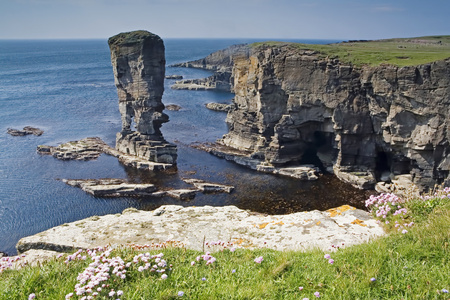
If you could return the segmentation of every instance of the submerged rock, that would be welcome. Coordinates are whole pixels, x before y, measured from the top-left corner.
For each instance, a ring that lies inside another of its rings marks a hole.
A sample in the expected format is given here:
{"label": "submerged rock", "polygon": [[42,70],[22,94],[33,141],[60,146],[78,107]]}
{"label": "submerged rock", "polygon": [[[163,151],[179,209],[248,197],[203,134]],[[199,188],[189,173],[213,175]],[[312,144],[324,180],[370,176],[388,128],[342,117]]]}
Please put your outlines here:
{"label": "submerged rock", "polygon": [[165,141],[160,130],[161,125],[168,121],[168,116],[163,112],[164,106],[162,102],[162,97],[164,90],[165,66],[165,49],[163,41],[159,36],[146,31],[135,31],[119,34],[108,39],[108,43],[111,51],[111,58],[119,100],[119,109],[122,119],[122,131],[116,135],[116,149],[124,153],[160,163],[176,164],[177,155],[176,146]]}
{"label": "submerged rock", "polygon": [[32,134],[38,136],[42,135],[44,132],[44,131],[38,128],[33,127],[29,126],[27,126],[23,128],[23,130],[14,129],[10,128],[7,129],[7,133],[13,136],[23,136]]}

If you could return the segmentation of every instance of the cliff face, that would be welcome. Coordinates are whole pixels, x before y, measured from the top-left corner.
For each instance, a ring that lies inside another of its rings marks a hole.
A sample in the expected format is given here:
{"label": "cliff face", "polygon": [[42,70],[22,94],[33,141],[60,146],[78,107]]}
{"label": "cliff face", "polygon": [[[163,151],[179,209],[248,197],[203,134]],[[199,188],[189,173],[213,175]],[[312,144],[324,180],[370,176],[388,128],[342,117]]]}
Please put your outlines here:
{"label": "cliff face", "polygon": [[146,31],[133,31],[135,32],[122,33],[112,37],[108,41],[111,52],[111,58],[119,100],[119,108],[122,119],[122,131],[117,134],[116,145],[117,150],[156,162],[169,163],[176,163],[176,146],[166,142],[161,133],[160,128],[163,123],[168,121],[168,116],[163,113],[164,106],[161,100],[164,90],[165,66],[165,50],[163,41],[160,37]]}
{"label": "cliff face", "polygon": [[334,172],[338,177],[364,188],[373,188],[376,181],[385,180],[401,174],[410,174],[414,182],[421,187],[431,186],[444,181],[449,183],[450,158],[449,135],[450,117],[448,107],[450,103],[450,59],[413,67],[382,66],[357,68],[334,59],[323,58],[316,52],[296,49],[291,45],[279,46],[258,46],[247,53],[241,52],[233,57],[234,105],[227,118],[229,132],[219,142],[224,145],[251,153],[252,158],[259,158],[268,164],[279,165],[302,163],[313,163]]}

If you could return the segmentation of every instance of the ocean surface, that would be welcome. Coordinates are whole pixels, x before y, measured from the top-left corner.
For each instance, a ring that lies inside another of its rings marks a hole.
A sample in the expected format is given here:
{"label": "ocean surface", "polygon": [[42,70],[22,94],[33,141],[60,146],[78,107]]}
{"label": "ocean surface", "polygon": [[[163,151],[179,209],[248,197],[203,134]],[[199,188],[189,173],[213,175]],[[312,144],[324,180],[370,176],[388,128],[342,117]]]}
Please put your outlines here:
{"label": "ocean surface", "polygon": [[[96,161],[61,161],[49,156],[42,156],[36,153],[37,145],[54,145],[97,135],[112,146],[115,142],[115,134],[121,129],[117,92],[114,82],[109,49],[106,40],[44,40],[12,41],[0,40],[0,251],[15,255],[15,245],[20,238],[69,222],[92,216],[119,213],[129,207],[151,210],[165,204],[192,206],[210,205],[214,206],[233,205],[254,211],[272,214],[280,214],[317,209],[323,210],[345,204],[350,204],[361,207],[366,194],[338,181],[334,176],[327,175],[314,182],[303,182],[285,177],[258,173],[190,147],[194,142],[213,142],[227,132],[225,113],[211,111],[205,108],[207,102],[231,102],[233,94],[213,91],[182,91],[169,89],[174,80],[165,80],[164,104],[177,104],[183,108],[179,111],[164,111],[170,116],[170,122],[163,125],[162,131],[166,140],[178,144],[178,171],[174,174],[135,170],[123,166],[113,157],[104,154]],[[183,201],[170,198],[95,198],[78,189],[65,184],[59,179],[125,178],[132,182],[149,182],[161,187],[189,187],[179,179],[184,177],[195,178],[233,185],[237,188],[232,194],[205,195],[199,194],[192,201]],[[253,42],[258,40],[204,39],[166,39],[165,44],[167,65],[201,58],[217,50],[236,44]],[[167,67],[165,75],[183,75],[185,79],[206,77],[212,73],[203,70]],[[8,128],[21,129],[25,126],[38,127],[46,132],[41,136],[14,137],[6,133]],[[333,41],[300,40],[307,43],[327,43]]]}

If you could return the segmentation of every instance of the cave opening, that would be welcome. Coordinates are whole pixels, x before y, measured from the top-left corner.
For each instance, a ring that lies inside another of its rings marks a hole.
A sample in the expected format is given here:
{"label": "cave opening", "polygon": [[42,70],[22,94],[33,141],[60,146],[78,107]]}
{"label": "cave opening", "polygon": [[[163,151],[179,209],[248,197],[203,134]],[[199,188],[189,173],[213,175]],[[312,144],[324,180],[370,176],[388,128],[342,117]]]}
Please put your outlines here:
{"label": "cave opening", "polygon": [[310,142],[304,151],[302,157],[299,162],[301,164],[312,164],[319,168],[323,173],[327,173],[327,167],[324,165],[332,165],[332,159],[334,151],[332,146],[333,134],[331,133],[320,131],[314,131]]}
{"label": "cave opening", "polygon": [[375,165],[375,176],[378,182],[379,181],[388,181],[391,172],[392,158],[390,154],[383,151],[378,151],[376,156]]}

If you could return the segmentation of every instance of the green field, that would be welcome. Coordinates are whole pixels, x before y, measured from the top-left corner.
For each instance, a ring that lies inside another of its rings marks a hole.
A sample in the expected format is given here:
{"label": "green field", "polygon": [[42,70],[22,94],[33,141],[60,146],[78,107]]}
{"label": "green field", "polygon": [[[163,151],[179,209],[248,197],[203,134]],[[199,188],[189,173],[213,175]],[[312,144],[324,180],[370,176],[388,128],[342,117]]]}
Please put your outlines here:
{"label": "green field", "polygon": [[[387,64],[398,66],[411,66],[429,63],[435,61],[450,58],[450,36],[431,36],[427,37],[389,39],[383,40],[343,42],[342,43],[323,45],[290,43],[291,45],[299,49],[306,50],[313,50],[317,51],[324,57],[336,58],[345,63],[351,63],[357,66],[367,65],[372,66]],[[262,45],[279,45],[287,43],[275,42],[252,43],[253,48]]]}

